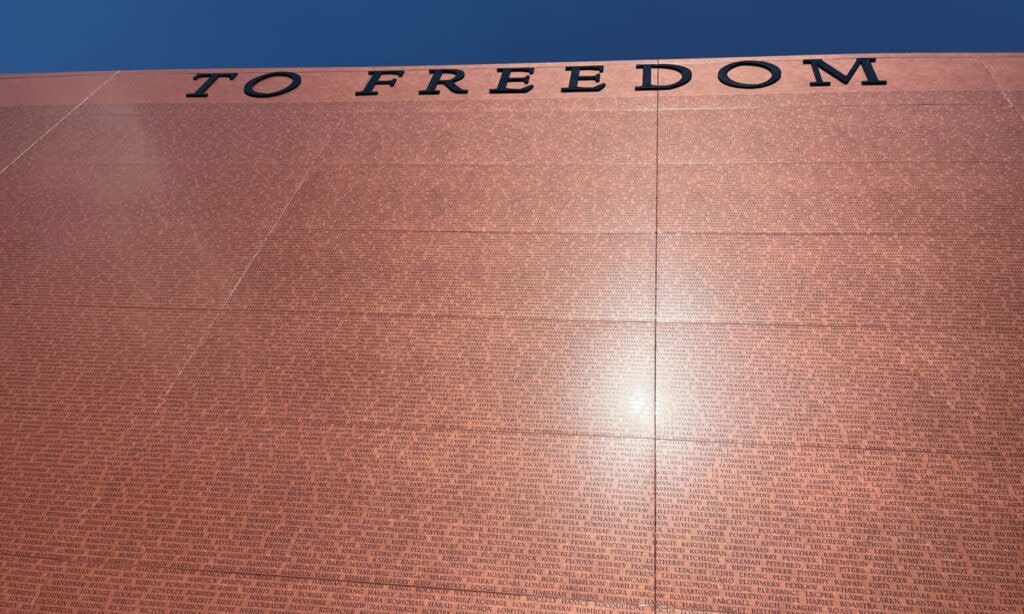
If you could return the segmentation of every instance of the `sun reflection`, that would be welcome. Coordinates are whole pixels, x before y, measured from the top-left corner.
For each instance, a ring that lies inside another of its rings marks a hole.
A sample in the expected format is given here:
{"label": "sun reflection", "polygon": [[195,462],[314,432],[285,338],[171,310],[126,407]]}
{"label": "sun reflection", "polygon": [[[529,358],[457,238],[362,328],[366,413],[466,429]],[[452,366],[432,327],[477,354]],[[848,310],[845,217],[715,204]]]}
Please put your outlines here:
{"label": "sun reflection", "polygon": [[634,390],[629,396],[627,400],[626,406],[632,416],[637,416],[642,415],[646,413],[650,407],[650,395],[640,390]]}
{"label": "sun reflection", "polygon": [[621,414],[619,418],[625,423],[646,432],[650,427],[653,417],[653,390],[651,390],[648,381],[646,386],[639,382],[635,385],[624,387],[619,405]]}

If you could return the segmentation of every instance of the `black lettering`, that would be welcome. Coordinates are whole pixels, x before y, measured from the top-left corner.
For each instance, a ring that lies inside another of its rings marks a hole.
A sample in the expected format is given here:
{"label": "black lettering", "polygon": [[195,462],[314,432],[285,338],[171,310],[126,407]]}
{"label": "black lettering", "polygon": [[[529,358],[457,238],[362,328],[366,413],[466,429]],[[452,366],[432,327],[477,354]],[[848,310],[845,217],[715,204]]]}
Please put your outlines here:
{"label": "black lettering", "polygon": [[[439,95],[438,86],[443,85],[451,92],[455,94],[467,94],[469,90],[466,90],[457,85],[457,82],[463,79],[465,75],[464,71],[459,69],[430,69],[431,79],[427,88],[418,92],[421,95]],[[444,78],[447,74],[450,78]]]}
{"label": "black lettering", "polygon": [[[560,89],[563,92],[594,92],[602,90],[606,84],[600,82],[600,77],[604,67],[599,65],[593,65],[589,66],[569,66],[564,69],[570,73],[570,77],[568,86]],[[591,81],[597,83],[597,85],[589,86],[580,86],[579,81]],[[586,75],[581,75],[580,71],[596,71],[596,74]]]}
{"label": "black lettering", "polygon": [[[363,89],[355,93],[356,96],[374,96],[379,94],[375,90],[376,86],[381,85],[392,87],[396,85],[398,78],[404,76],[404,70],[383,71],[381,70],[368,71],[369,78],[367,83]],[[384,75],[388,75],[397,77],[393,79],[383,80],[380,78]]]}
{"label": "black lettering", "polygon": [[232,80],[237,77],[237,73],[199,73],[194,76],[192,80],[206,79],[206,81],[194,92],[186,94],[186,97],[207,97],[207,91],[219,78],[224,77]]}
{"label": "black lettering", "polygon": [[[767,62],[757,61],[738,61],[729,64],[721,68],[718,74],[719,81],[728,86],[736,88],[751,89],[761,88],[769,86],[777,82],[781,77],[781,71],[778,66]],[[759,83],[742,83],[734,80],[728,75],[732,70],[742,66],[750,66],[762,68],[768,71],[769,75],[767,79]]]}
{"label": "black lettering", "polygon": [[821,72],[823,70],[844,85],[849,84],[858,69],[863,69],[866,80],[861,81],[861,85],[884,85],[888,82],[879,79],[872,64],[877,60],[873,58],[857,58],[849,71],[844,74],[821,59],[805,59],[803,63],[811,66],[815,80],[809,84],[813,86],[830,86],[831,83],[823,79]]}
{"label": "black lettering", "polygon": [[[278,71],[264,74],[253,78],[245,84],[244,91],[247,96],[259,98],[265,98],[274,97],[285,94],[294,90],[301,84],[301,77],[298,73],[283,71]],[[255,89],[255,86],[267,79],[276,77],[283,77],[290,80],[289,84],[278,90],[270,92],[260,92]]]}
{"label": "black lettering", "polygon": [[[643,83],[635,88],[636,91],[644,91],[669,90],[677,88],[689,83],[692,77],[692,72],[685,66],[670,64],[637,64],[636,68],[643,70]],[[653,84],[653,69],[666,69],[674,71],[678,74],[678,78],[674,83],[668,84]]]}
{"label": "black lettering", "polygon": [[[524,93],[531,91],[533,88],[533,84],[528,84],[530,77],[534,72],[534,67],[528,67],[526,68],[496,68],[497,72],[500,73],[499,82],[496,88],[490,89],[489,92],[493,94]],[[516,88],[510,88],[509,83],[524,83],[526,85]],[[515,77],[511,76],[513,72],[523,72],[527,74]]]}

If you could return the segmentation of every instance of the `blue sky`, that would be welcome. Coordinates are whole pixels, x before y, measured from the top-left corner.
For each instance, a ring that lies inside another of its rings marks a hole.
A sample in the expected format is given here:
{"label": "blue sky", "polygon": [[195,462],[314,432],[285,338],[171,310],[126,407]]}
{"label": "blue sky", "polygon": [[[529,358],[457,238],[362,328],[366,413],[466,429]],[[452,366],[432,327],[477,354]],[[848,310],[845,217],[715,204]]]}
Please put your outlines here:
{"label": "blue sky", "polygon": [[562,61],[659,57],[711,57],[846,52],[951,51],[1024,51],[1024,0],[865,0],[834,2],[716,0],[700,2],[526,0],[458,2],[347,1],[274,1],[161,0],[43,1],[6,0],[0,10],[0,72],[16,72],[223,66],[331,66],[401,64],[458,64],[525,61]]}

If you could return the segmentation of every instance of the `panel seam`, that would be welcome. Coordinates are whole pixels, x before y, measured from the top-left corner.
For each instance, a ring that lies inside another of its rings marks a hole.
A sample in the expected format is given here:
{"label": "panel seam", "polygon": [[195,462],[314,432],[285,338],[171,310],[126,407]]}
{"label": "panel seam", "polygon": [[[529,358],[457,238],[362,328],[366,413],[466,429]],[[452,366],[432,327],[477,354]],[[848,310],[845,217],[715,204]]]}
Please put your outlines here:
{"label": "panel seam", "polygon": [[1017,107],[1009,96],[1007,92],[995,78],[987,64],[983,61],[979,59],[979,63],[1002,95],[1011,109],[1015,111],[1019,118],[1024,122],[1024,108]]}
{"label": "panel seam", "polygon": [[252,256],[218,309],[211,310],[213,314],[202,335],[177,372],[156,405],[156,411],[161,412],[175,387],[193,359],[204,346],[218,321],[223,315],[232,311],[227,307],[235,292],[261,253],[263,248],[275,231],[315,168],[319,165],[333,135],[341,122],[341,118],[337,117],[318,154],[311,159],[302,177],[291,195],[266,234],[261,240]]}
{"label": "panel seam", "polygon": [[[653,608],[656,613],[659,609],[658,598],[658,481],[657,477],[658,461],[658,429],[657,424],[658,404],[657,400],[658,378],[658,346],[657,342],[658,320],[658,261],[659,243],[658,238],[659,198],[660,110],[660,90],[655,90],[655,181],[654,200],[655,204],[654,253],[654,275],[653,344],[654,387],[652,403],[653,407],[653,471],[654,493],[653,510],[654,514],[653,531]],[[657,78],[660,86],[660,69]],[[660,65],[661,59],[655,60]]]}
{"label": "panel seam", "polygon": [[107,84],[111,80],[118,75],[120,71],[115,71],[94,89],[82,100],[41,135],[23,151],[2,169],[0,169],[0,176],[4,173],[44,138],[61,124],[65,120],[87,102],[90,98]]}

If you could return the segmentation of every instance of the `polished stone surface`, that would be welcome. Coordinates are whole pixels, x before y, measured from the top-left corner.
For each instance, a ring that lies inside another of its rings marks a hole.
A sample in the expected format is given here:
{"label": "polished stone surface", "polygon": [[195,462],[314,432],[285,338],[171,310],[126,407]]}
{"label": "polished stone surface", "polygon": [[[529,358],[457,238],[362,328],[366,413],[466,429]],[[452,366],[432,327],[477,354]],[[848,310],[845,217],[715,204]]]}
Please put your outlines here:
{"label": "polished stone surface", "polygon": [[[465,66],[467,95],[419,96],[427,71],[416,66],[378,96],[358,97],[367,69],[303,69],[303,86],[284,97],[255,99],[241,93],[255,69],[215,84],[207,99],[185,98],[198,85],[187,70],[0,77],[0,608],[13,611],[632,612],[1024,612],[1024,55],[881,54],[875,66],[888,85],[813,87],[801,58],[773,58],[784,77],[769,89],[731,90],[716,80],[724,60],[663,60],[692,68],[691,84],[661,93],[637,92],[637,62],[607,62],[602,92],[565,95],[565,65],[538,65],[530,94],[494,95],[496,66]],[[758,81],[762,69],[739,68],[734,78]]]}

